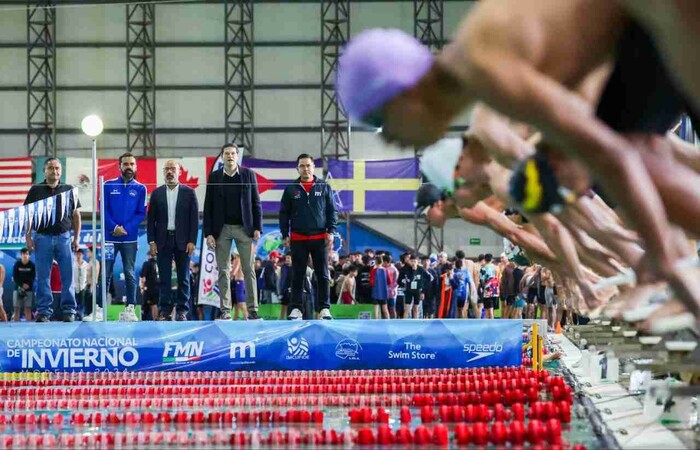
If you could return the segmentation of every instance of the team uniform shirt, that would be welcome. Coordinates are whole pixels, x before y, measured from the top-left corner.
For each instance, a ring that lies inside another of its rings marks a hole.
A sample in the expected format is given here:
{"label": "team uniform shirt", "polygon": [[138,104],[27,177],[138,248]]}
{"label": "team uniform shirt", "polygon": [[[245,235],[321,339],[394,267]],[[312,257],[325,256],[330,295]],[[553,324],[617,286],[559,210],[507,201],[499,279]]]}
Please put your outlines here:
{"label": "team uniform shirt", "polygon": [[480,280],[483,287],[483,298],[492,298],[499,297],[500,291],[499,281],[497,275],[497,270],[495,265],[491,264],[486,264],[481,268],[480,275]]}

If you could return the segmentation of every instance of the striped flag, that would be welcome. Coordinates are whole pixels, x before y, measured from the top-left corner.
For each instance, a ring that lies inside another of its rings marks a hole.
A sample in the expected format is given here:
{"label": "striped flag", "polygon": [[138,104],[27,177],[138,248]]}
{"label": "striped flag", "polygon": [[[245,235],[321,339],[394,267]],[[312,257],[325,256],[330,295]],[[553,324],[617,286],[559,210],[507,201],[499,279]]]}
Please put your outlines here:
{"label": "striped flag", "polygon": [[30,158],[10,158],[8,159],[0,159],[0,211],[9,209],[23,204],[27,194],[32,184],[32,163]]}

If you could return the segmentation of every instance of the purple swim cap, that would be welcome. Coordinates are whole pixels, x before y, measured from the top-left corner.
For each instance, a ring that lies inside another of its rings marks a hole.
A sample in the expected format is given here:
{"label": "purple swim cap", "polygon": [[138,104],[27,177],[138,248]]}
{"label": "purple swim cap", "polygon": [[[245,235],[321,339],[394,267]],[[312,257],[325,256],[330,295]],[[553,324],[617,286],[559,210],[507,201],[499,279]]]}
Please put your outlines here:
{"label": "purple swim cap", "polygon": [[376,110],[388,101],[416,84],[428,71],[433,63],[433,56],[430,50],[413,37],[397,29],[372,29],[364,31],[349,41],[339,61],[336,83],[337,95],[351,118],[360,121],[369,113]]}

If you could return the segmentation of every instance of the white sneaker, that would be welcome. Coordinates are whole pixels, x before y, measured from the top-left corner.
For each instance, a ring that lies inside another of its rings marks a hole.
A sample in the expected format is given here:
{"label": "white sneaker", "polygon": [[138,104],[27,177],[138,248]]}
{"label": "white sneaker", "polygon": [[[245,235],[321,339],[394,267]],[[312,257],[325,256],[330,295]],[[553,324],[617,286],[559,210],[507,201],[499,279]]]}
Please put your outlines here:
{"label": "white sneaker", "polygon": [[329,309],[327,308],[322,308],[320,312],[320,319],[325,320],[331,320],[333,319]]}
{"label": "white sneaker", "polygon": [[92,313],[86,316],[84,316],[82,320],[88,322],[96,321],[100,322],[103,321],[103,311],[102,307],[96,306],[96,310]]}
{"label": "white sneaker", "polygon": [[124,311],[119,314],[119,321],[126,322],[135,322],[139,321],[138,317],[136,315],[134,305],[127,305],[124,310]]}
{"label": "white sneaker", "polygon": [[291,312],[288,316],[288,320],[302,320],[303,318],[303,313],[298,309],[296,308],[291,311]]}

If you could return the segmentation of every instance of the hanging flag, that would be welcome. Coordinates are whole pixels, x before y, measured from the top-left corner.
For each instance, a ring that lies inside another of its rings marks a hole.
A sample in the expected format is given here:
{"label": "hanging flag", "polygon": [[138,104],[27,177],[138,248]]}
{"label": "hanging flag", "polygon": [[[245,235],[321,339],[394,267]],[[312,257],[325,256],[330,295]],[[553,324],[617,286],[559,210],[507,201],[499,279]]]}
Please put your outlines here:
{"label": "hanging flag", "polygon": [[[63,191],[65,192],[60,193],[60,198],[61,202],[60,213],[57,220],[59,222],[61,222],[66,214],[66,210],[70,205],[67,197],[68,191]],[[58,213],[58,205],[57,207],[57,215]]]}
{"label": "hanging flag", "polygon": [[35,203],[31,203],[27,205],[27,224],[26,226],[27,230],[28,230],[32,229],[32,225],[34,224],[35,214]]}
{"label": "hanging flag", "polygon": [[31,158],[8,158],[4,159],[0,159],[0,210],[5,210],[22,205],[32,184],[32,162]]}
{"label": "hanging flag", "polygon": [[[209,248],[206,244],[206,236],[202,233],[200,268],[200,277],[198,301],[200,305],[209,305],[215,307],[220,307],[220,294],[217,282],[218,278],[218,268],[216,262],[215,251]],[[223,167],[222,152],[216,158],[212,158],[211,163],[207,166],[210,167],[209,174]]]}
{"label": "hanging flag", "polygon": [[13,209],[8,210],[8,227],[7,238],[14,238],[17,234],[15,229],[16,223],[15,217],[16,213],[16,208],[11,208]]}
{"label": "hanging flag", "polygon": [[56,200],[53,196],[51,197],[46,198],[46,204],[47,224],[52,225],[55,223],[55,213],[54,209],[56,201]]}
{"label": "hanging flag", "polygon": [[6,217],[6,212],[4,211],[0,211],[0,238],[2,238],[7,235],[6,234],[5,229],[6,224],[6,220],[5,215]]}
{"label": "hanging flag", "polygon": [[26,207],[24,206],[20,206],[16,208],[18,212],[18,236],[22,236],[23,234],[24,229],[25,225],[25,219]]}
{"label": "hanging flag", "polygon": [[414,212],[414,203],[415,193],[420,184],[418,162],[416,158],[407,158],[395,160],[347,160],[329,159],[328,166],[329,182],[338,196],[343,211],[362,213],[367,212]]}

